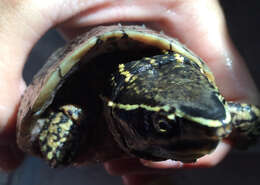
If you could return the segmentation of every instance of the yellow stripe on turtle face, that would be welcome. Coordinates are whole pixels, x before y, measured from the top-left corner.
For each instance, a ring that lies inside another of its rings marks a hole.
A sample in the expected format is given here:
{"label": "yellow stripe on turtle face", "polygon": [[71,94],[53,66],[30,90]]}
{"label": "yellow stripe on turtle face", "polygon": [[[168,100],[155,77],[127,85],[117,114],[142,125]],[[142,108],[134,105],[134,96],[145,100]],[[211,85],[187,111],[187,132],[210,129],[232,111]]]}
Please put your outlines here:
{"label": "yellow stripe on turtle face", "polygon": [[[228,112],[227,112],[225,120],[213,120],[207,119],[200,117],[193,117],[186,114],[185,114],[179,110],[175,110],[177,111],[174,113],[169,114],[167,117],[170,120],[175,120],[176,115],[177,116],[181,118],[185,118],[186,119],[200,124],[209,127],[221,127],[230,123],[231,119],[230,113]],[[120,104],[109,101],[107,105],[110,107],[115,107],[128,111],[135,110],[139,108],[142,108],[148,111],[160,112],[159,111],[169,112],[171,107],[169,105],[161,106],[151,106],[143,104]]]}
{"label": "yellow stripe on turtle face", "polygon": [[208,127],[219,127],[223,126],[223,122],[222,122],[218,120],[213,120],[207,119],[200,117],[193,117],[186,115],[185,116],[182,112],[181,114],[179,113],[173,113],[175,114],[170,114],[166,117],[170,120],[175,120],[176,116],[181,117],[179,118],[184,118],[191,121],[195,122]]}
{"label": "yellow stripe on turtle face", "polygon": [[231,120],[231,116],[229,112],[227,110],[226,115],[226,119],[224,120],[216,120],[206,119],[202,117],[196,117],[190,116],[184,113],[179,110],[178,111],[177,109],[175,114],[179,117],[184,118],[188,120],[193,121],[205,126],[212,127],[222,127],[223,125],[227,125],[229,124]]}
{"label": "yellow stripe on turtle face", "polygon": [[134,110],[140,108],[142,108],[149,111],[160,112],[158,111],[162,110],[166,112],[168,112],[170,110],[170,106],[169,105],[161,106],[163,107],[157,106],[153,106],[142,104],[121,104],[115,103],[111,101],[109,101],[107,105],[110,107],[118,107],[119,109],[123,109],[128,111],[130,110]]}

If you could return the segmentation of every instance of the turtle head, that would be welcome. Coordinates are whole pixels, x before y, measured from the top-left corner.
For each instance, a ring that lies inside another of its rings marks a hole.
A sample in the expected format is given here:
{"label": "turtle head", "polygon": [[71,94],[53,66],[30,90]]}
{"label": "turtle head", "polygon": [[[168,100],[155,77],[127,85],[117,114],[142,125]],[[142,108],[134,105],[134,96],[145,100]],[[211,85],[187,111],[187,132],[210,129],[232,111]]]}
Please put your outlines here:
{"label": "turtle head", "polygon": [[[124,66],[124,70],[121,70],[121,74],[128,74],[128,82],[125,78],[121,78],[124,82],[117,81],[120,87],[116,86],[112,101],[108,101],[108,107],[111,107],[112,126],[112,133],[115,132],[116,139],[125,150],[142,158],[154,160],[161,160],[170,159],[179,160],[185,162],[192,162],[215,149],[219,141],[230,133],[230,114],[226,107],[226,104],[223,98],[219,93],[217,89],[201,71],[198,67],[192,65],[191,61],[186,61],[187,64],[178,62],[175,55],[168,56],[156,56],[138,61],[133,64],[128,64]],[[137,65],[139,69],[142,62],[144,71],[138,72],[134,69]],[[144,66],[153,60],[154,65]],[[118,75],[112,79],[120,79]],[[159,60],[160,64],[155,65]]]}

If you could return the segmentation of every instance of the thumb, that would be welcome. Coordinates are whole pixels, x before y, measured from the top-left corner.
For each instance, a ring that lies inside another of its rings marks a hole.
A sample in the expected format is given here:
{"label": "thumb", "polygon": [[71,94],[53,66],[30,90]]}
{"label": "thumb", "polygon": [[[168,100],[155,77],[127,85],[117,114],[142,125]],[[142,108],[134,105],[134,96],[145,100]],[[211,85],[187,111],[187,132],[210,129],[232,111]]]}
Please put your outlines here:
{"label": "thumb", "polygon": [[22,77],[22,70],[27,57],[32,47],[47,30],[77,14],[86,9],[105,4],[110,2],[110,0],[103,0],[105,1],[95,0],[90,1],[78,0],[73,1],[69,0],[47,0],[43,1],[33,0],[21,0],[17,1],[13,0],[2,0],[0,3],[0,10],[1,14],[0,19],[0,95],[0,169],[8,170],[13,169],[19,164],[23,157],[22,153],[17,149],[15,138],[15,129],[16,117],[20,98],[26,86]]}

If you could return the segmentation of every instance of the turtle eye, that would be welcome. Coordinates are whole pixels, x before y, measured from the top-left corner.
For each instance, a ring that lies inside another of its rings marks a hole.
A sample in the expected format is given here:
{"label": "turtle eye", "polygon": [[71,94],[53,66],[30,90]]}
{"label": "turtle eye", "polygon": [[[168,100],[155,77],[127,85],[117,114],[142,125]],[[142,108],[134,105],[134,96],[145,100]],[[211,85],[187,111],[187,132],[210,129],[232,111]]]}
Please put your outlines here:
{"label": "turtle eye", "polygon": [[167,136],[179,136],[180,134],[180,128],[179,121],[177,120],[170,120],[163,116],[156,116],[153,120],[153,124],[155,129],[157,133]]}
{"label": "turtle eye", "polygon": [[172,126],[168,123],[168,121],[164,119],[160,119],[158,122],[159,131],[162,133],[164,133],[172,130]]}
{"label": "turtle eye", "polygon": [[169,122],[166,118],[162,117],[158,116],[160,117],[156,117],[153,121],[154,127],[159,133],[167,133],[171,132],[171,131],[173,128]]}

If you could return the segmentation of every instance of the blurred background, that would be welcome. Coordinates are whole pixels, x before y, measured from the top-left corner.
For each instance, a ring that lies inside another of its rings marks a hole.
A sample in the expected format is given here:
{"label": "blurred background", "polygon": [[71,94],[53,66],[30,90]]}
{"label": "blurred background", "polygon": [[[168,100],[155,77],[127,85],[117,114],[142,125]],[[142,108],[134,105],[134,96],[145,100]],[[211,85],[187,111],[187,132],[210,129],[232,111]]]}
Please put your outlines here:
{"label": "blurred background", "polygon": [[[260,185],[260,144],[246,152],[233,151],[216,167],[209,169],[181,170],[173,172],[174,185],[187,184],[197,184],[226,185],[231,184],[242,185],[246,184],[251,185]],[[35,158],[29,157],[19,169],[13,173],[0,175],[0,185],[61,185],[77,184],[78,185],[88,184],[95,185],[107,184],[122,185],[121,181],[119,177],[113,177],[106,174],[101,165],[96,165],[80,168],[74,168],[53,170],[47,167],[47,165],[40,160]],[[231,38],[244,58],[255,81],[260,89],[260,64],[258,61],[260,46],[260,0],[254,0],[246,1],[240,0],[220,0],[225,13]],[[57,48],[61,46],[65,43],[55,30],[50,30],[37,44],[33,49],[24,70],[24,77],[27,83],[31,82],[32,77],[43,64],[51,53]]]}

